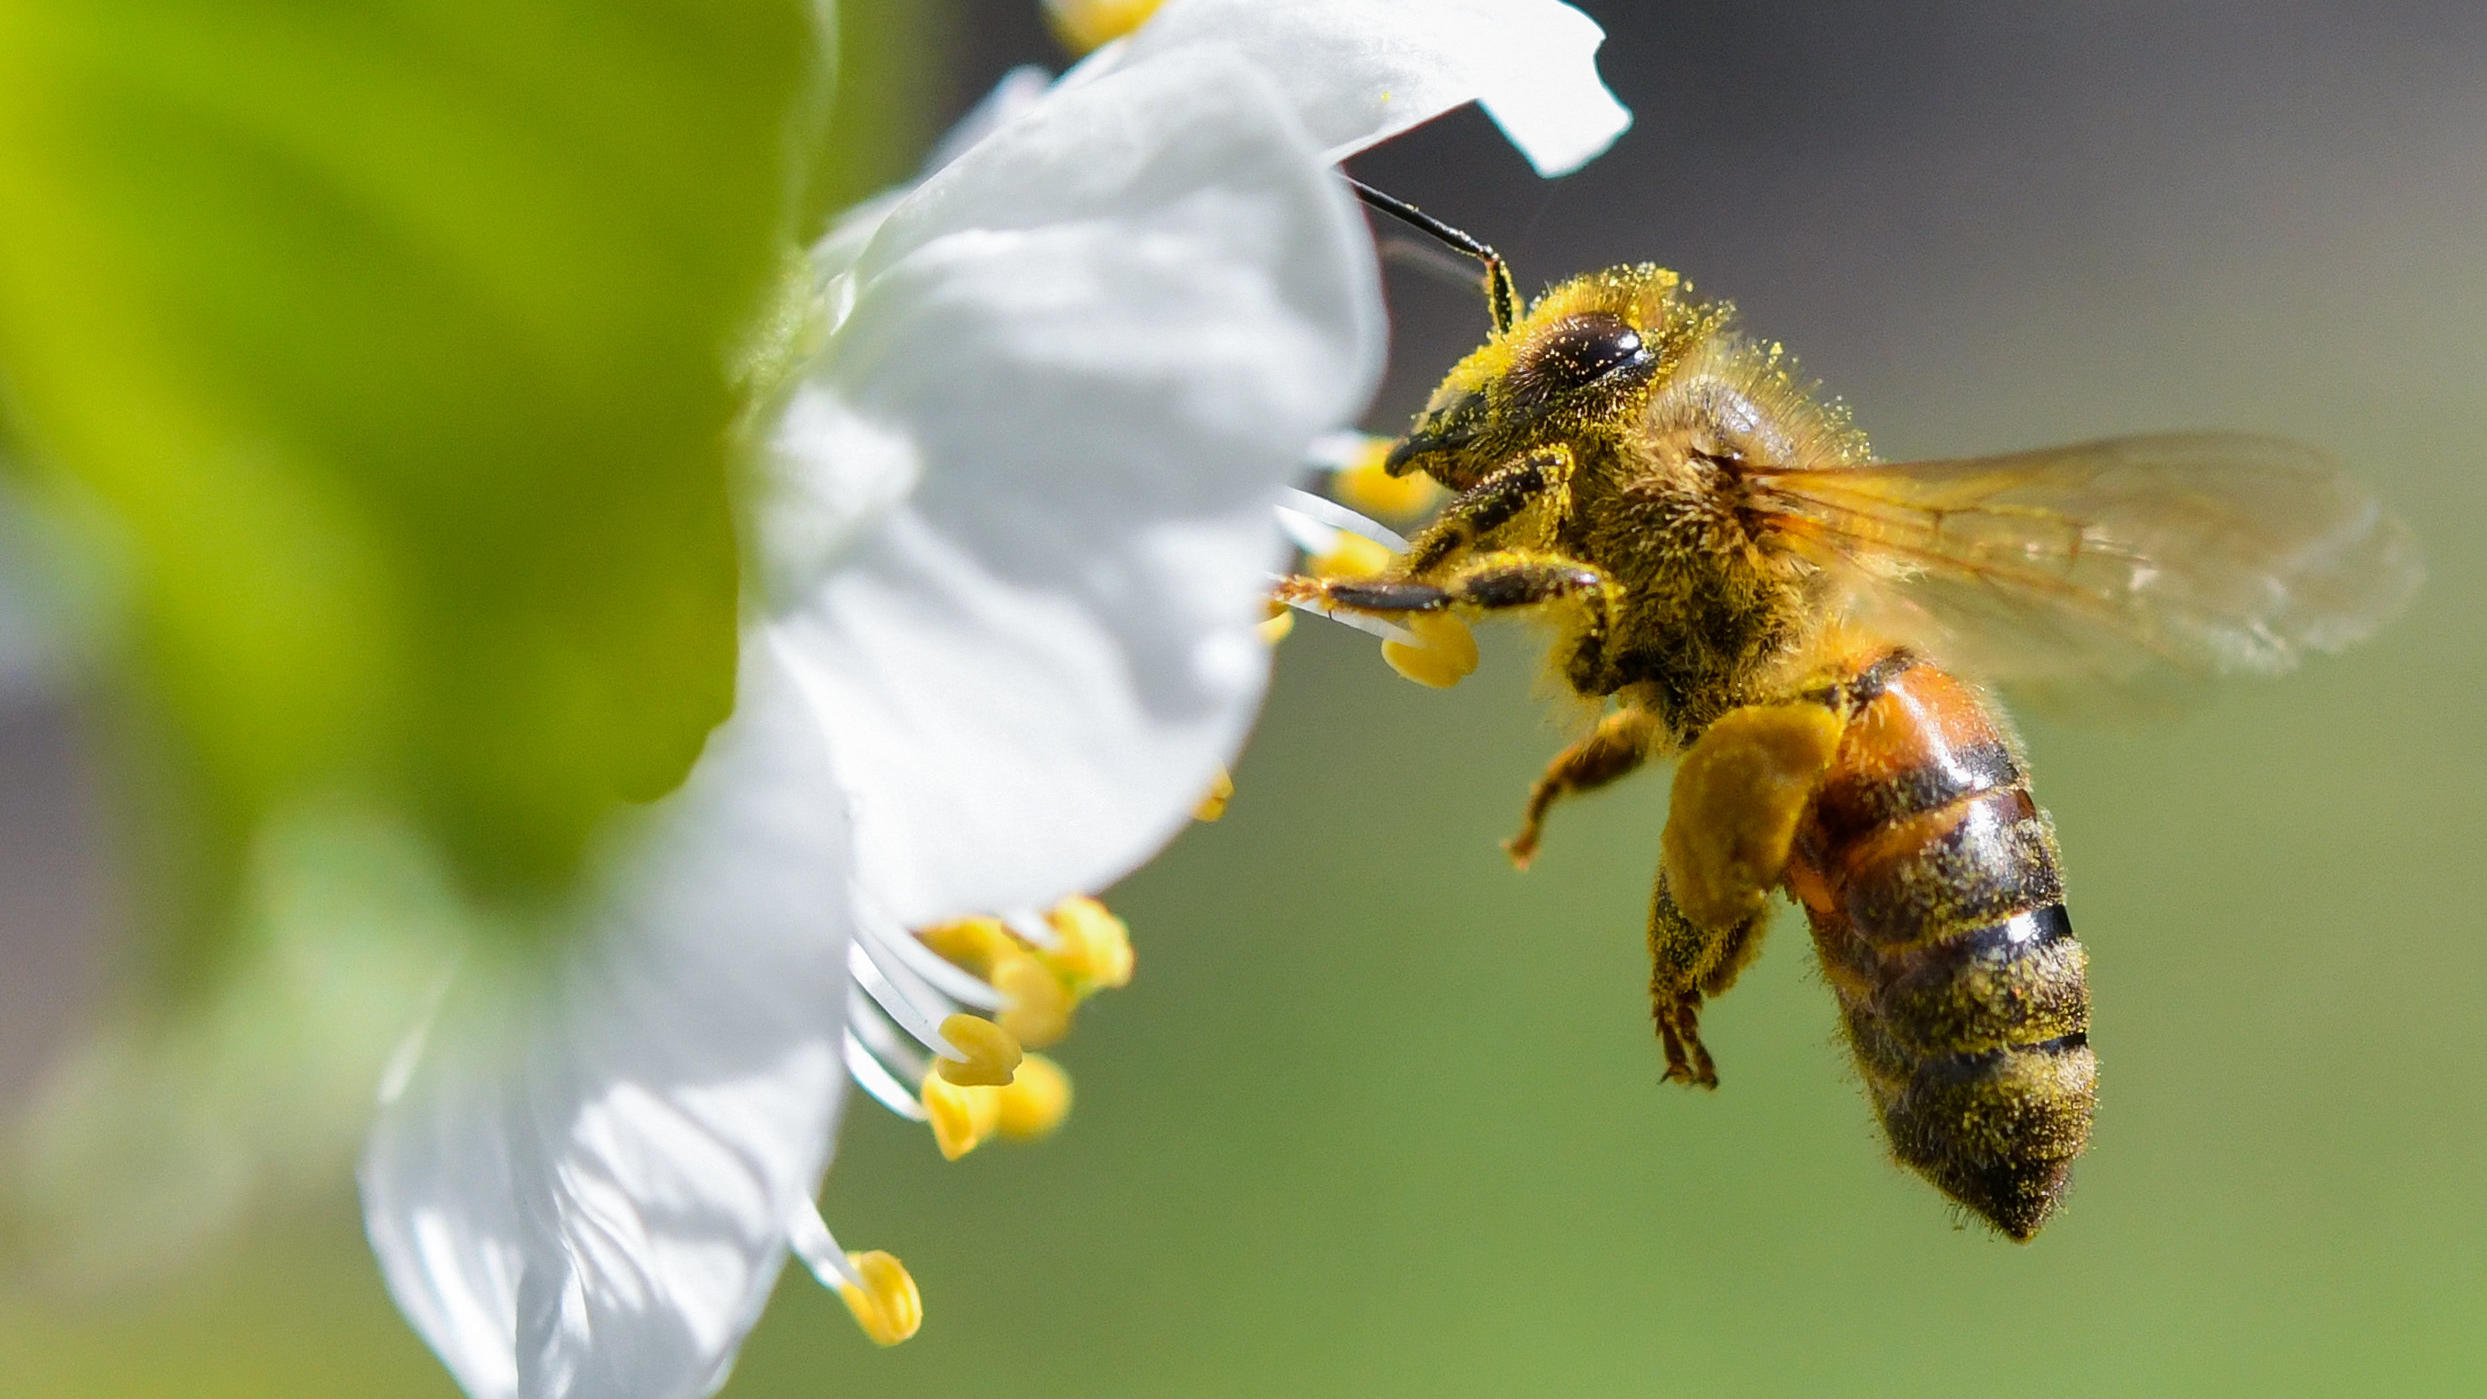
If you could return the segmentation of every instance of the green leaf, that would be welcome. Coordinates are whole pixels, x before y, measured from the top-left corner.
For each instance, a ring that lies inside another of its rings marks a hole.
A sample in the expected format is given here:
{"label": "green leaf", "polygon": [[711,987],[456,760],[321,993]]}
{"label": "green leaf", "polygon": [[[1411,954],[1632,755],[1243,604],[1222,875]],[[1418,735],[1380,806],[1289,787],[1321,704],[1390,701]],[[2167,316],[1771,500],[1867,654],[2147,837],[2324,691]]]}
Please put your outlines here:
{"label": "green leaf", "polygon": [[784,0],[0,0],[0,379],[33,469],[113,522],[133,601],[131,691],[158,729],[192,834],[206,836],[197,905],[229,896],[241,838],[272,812],[330,789],[370,790],[413,808],[482,893],[543,889],[566,877],[590,827],[615,801],[667,790],[730,705],[737,580],[726,487],[726,351],[778,265],[821,97],[823,54],[812,5]]}

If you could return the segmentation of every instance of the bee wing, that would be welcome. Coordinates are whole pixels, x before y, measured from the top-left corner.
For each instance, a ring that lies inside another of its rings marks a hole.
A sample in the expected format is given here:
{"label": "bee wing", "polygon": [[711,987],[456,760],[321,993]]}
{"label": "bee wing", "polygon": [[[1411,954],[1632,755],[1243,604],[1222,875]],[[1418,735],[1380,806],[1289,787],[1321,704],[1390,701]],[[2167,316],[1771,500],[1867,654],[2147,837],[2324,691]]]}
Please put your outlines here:
{"label": "bee wing", "polygon": [[2423,571],[2411,533],[2321,452],[2287,440],[2242,434],[2202,433],[2127,437],[1995,457],[1751,473],[1751,483],[1780,536],[1849,582],[1848,618],[1862,628],[1914,646],[1973,677],[2012,686],[2026,697],[2076,708],[2150,707],[2176,697],[2191,679],[2289,670],[2306,651],[2334,651],[2364,637],[2406,605]]}

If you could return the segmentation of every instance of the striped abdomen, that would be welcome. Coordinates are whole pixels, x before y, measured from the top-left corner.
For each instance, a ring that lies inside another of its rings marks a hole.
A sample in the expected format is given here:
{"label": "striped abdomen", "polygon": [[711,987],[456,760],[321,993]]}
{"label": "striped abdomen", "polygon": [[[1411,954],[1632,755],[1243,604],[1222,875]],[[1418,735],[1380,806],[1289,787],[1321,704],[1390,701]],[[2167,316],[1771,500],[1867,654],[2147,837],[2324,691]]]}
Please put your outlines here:
{"label": "striped abdomen", "polygon": [[2057,850],[2048,818],[2032,799],[2013,744],[1973,690],[1931,666],[1895,655],[1852,681],[1854,711],[1824,784],[1800,827],[1787,884],[1807,913],[1859,1067],[1898,1159],[2018,1240],[2033,1237],[2059,1198],[2092,1123],[2096,1061],[2087,1041],[2086,952],[2073,937],[2062,899]]}

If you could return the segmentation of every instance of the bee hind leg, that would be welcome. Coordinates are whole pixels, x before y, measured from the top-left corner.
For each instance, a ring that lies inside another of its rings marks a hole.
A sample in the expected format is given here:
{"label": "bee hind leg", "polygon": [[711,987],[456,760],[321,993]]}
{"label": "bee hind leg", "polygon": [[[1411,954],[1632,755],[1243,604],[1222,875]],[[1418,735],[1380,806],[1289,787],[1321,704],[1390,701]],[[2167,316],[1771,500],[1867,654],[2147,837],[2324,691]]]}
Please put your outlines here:
{"label": "bee hind leg", "polygon": [[1667,1060],[1666,1081],[1715,1089],[1718,1081],[1714,1062],[1699,1034],[1699,1011],[1705,996],[1722,993],[1758,951],[1763,918],[1757,915],[1725,928],[1701,925],[1686,915],[1674,897],[1663,869],[1656,886],[1648,934],[1653,969],[1650,989],[1654,1022]]}
{"label": "bee hind leg", "polygon": [[1667,823],[1662,835],[1664,866],[1683,912],[1697,924],[1726,929],[1762,912],[1769,892],[1782,881],[1798,826],[1830,766],[1845,726],[1840,714],[1825,705],[1803,700],[1739,707],[1714,722],[1687,751],[1675,774]]}
{"label": "bee hind leg", "polygon": [[1802,702],[1741,707],[1712,724],[1686,754],[1676,773],[1649,928],[1653,1013],[1668,1062],[1668,1080],[1715,1087],[1716,1069],[1698,1035],[1698,1012],[1703,999],[1723,994],[1757,953],[1768,916],[1768,892],[1782,880],[1797,827],[1832,760],[1844,725],[1837,713],[1821,704]]}

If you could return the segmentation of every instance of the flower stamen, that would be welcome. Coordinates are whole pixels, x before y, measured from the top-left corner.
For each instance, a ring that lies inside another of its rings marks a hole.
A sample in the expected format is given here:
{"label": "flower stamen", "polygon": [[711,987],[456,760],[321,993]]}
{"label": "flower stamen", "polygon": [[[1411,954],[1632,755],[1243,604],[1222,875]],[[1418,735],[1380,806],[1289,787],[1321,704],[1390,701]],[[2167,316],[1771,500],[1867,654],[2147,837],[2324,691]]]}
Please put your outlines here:
{"label": "flower stamen", "polygon": [[1420,613],[1407,618],[1411,640],[1385,639],[1382,649],[1386,662],[1403,677],[1430,688],[1449,688],[1476,669],[1479,652],[1472,634],[1464,621],[1446,613]]}
{"label": "flower stamen", "polygon": [[848,966],[851,979],[891,1021],[918,1043],[940,1055],[953,1051],[923,1007],[931,1004],[944,1016],[955,1011],[954,1003],[920,982],[904,989],[870,953],[867,942],[859,939],[848,946]]}
{"label": "flower stamen", "polygon": [[991,972],[992,983],[1008,1000],[998,1017],[998,1025],[1024,1047],[1044,1047],[1059,1042],[1070,1029],[1075,1002],[1058,975],[1035,954],[1019,953],[1002,959]]}
{"label": "flower stamen", "polygon": [[1378,542],[1341,531],[1331,550],[1307,559],[1307,571],[1326,579],[1359,579],[1379,575],[1388,568],[1393,554]]}
{"label": "flower stamen", "polygon": [[1415,518],[1434,507],[1446,492],[1432,477],[1418,474],[1392,477],[1385,463],[1394,439],[1357,433],[1336,433],[1317,440],[1308,455],[1315,462],[1330,469],[1329,488],[1333,497],[1350,507],[1370,515],[1402,520]]}
{"label": "flower stamen", "polygon": [[892,1254],[877,1250],[849,1255],[849,1262],[861,1279],[857,1284],[841,1284],[836,1290],[867,1336],[878,1346],[892,1346],[911,1338],[920,1327],[924,1316],[921,1295],[911,1275]]}
{"label": "flower stamen", "polygon": [[1020,1141],[1034,1140],[1050,1134],[1066,1117],[1072,1102],[1072,1089],[1068,1075],[1056,1062],[1042,1055],[1029,1054],[1011,1084],[993,1091],[998,1101],[997,1130],[1004,1138]]}
{"label": "flower stamen", "polygon": [[806,1199],[790,1212],[786,1221],[788,1246],[803,1261],[819,1283],[839,1295],[865,1334],[878,1345],[892,1346],[911,1338],[924,1320],[922,1297],[913,1279],[900,1261],[885,1251],[849,1253],[840,1248],[811,1200]]}
{"label": "flower stamen", "polygon": [[[1395,554],[1406,552],[1409,541],[1397,532],[1331,499],[1298,489],[1287,488],[1275,509],[1281,526],[1307,553],[1320,554],[1333,546],[1328,535],[1318,532],[1324,527],[1368,539]],[[1308,536],[1307,525],[1313,532]]]}
{"label": "flower stamen", "polygon": [[1052,959],[1056,970],[1071,980],[1080,997],[1099,988],[1119,988],[1130,984],[1135,964],[1127,924],[1095,899],[1082,896],[1062,901],[1048,917],[1060,940]]}
{"label": "flower stamen", "polygon": [[[1221,767],[1217,773],[1209,791],[1196,806],[1193,813],[1195,820],[1209,822],[1219,820],[1236,790],[1230,773]],[[1279,613],[1281,619],[1289,614]]]}
{"label": "flower stamen", "polygon": [[1020,1042],[997,1022],[961,1012],[949,1016],[940,1024],[940,1033],[956,1058],[945,1056],[936,1059],[933,1068],[939,1077],[959,1086],[997,1086],[1008,1083],[1024,1055]]}
{"label": "flower stamen", "polygon": [[1058,1042],[1070,1032],[1079,1004],[1098,990],[1129,984],[1135,965],[1126,924],[1094,898],[1074,897],[1041,914],[1026,911],[961,919],[906,934],[877,923],[849,950],[853,982],[841,1055],[856,1084],[898,1116],[927,1124],[944,1159],[957,1160],[996,1135],[1021,1141],[1046,1135],[1062,1122],[1071,1104],[1070,1080],[1058,1064],[1026,1050]]}
{"label": "flower stamen", "polygon": [[1084,55],[1139,28],[1156,10],[1163,0],[1046,0],[1043,7],[1049,25],[1059,42],[1074,54]]}
{"label": "flower stamen", "polygon": [[998,1126],[1001,1110],[1001,1089],[987,1085],[959,1085],[936,1072],[927,1074],[922,1083],[920,1099],[922,1113],[945,1160],[957,1161],[991,1137]]}
{"label": "flower stamen", "polygon": [[[842,1040],[842,1058],[850,1077],[866,1092],[889,1111],[911,1121],[926,1121],[925,1109],[858,1034],[851,1026]],[[870,1023],[871,1017],[866,1017],[856,1023]]]}
{"label": "flower stamen", "polygon": [[[973,966],[934,947],[886,917],[859,917],[859,929],[872,939],[875,949],[888,952],[903,968],[955,1002],[981,1010],[996,1010],[1004,1003],[995,990],[976,974],[981,964]],[[1006,938],[996,925],[994,935]]]}
{"label": "flower stamen", "polygon": [[1047,917],[1030,910],[1019,910],[1003,916],[1002,922],[1011,935],[1035,950],[1052,951],[1058,946],[1058,937]]}
{"label": "flower stamen", "polygon": [[915,936],[924,947],[972,978],[983,978],[996,961],[1016,946],[1010,932],[999,919],[978,916],[920,930]]}

